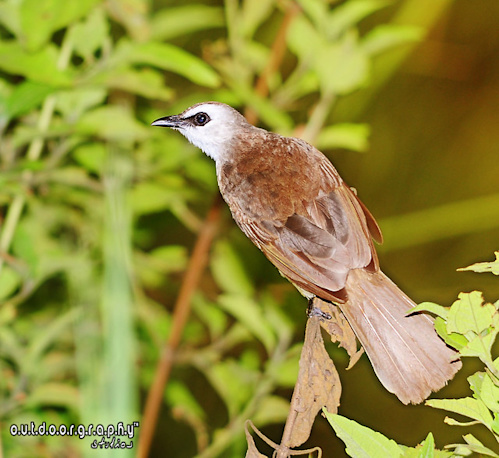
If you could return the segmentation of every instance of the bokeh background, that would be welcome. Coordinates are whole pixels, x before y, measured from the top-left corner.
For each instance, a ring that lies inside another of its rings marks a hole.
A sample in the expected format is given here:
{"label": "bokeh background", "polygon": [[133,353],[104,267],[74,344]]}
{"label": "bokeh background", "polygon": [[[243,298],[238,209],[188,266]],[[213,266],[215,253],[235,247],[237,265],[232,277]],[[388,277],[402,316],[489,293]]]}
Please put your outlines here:
{"label": "bokeh background", "polygon": [[[491,259],[498,248],[499,209],[499,64],[498,3],[494,0],[411,0],[387,2],[374,0],[225,1],[65,0],[0,1],[0,386],[1,456],[110,456],[108,451],[91,449],[93,438],[55,437],[11,437],[12,423],[99,424],[139,421],[138,435],[151,430],[150,456],[193,457],[243,457],[246,447],[242,425],[248,417],[272,439],[279,442],[296,373],[304,330],[306,303],[237,229],[225,207],[218,205],[214,164],[176,133],[148,126],[155,118],[179,112],[198,101],[217,100],[232,104],[257,125],[285,134],[305,137],[325,152],[378,219],[386,239],[379,252],[383,269],[417,302],[430,301],[449,306],[461,291],[482,290],[489,302],[498,299],[499,285],[491,275],[456,272],[456,268]],[[380,432],[402,444],[414,446],[432,430],[438,446],[460,441],[464,430],[443,424],[444,413],[422,406],[404,406],[380,386],[365,356],[348,372],[345,351],[328,346],[344,384],[340,413]],[[323,447],[326,456],[345,456],[344,448],[324,419],[318,417],[307,445]],[[469,396],[466,377],[479,367],[466,360],[463,371],[437,397]],[[165,389],[156,383],[158,365],[166,372],[165,344],[179,338]],[[478,427],[468,429],[490,446],[485,432]],[[182,282],[187,273],[197,270],[200,281]],[[132,449],[118,456],[137,455],[137,436]],[[185,327],[177,327],[182,313],[188,318]]]}

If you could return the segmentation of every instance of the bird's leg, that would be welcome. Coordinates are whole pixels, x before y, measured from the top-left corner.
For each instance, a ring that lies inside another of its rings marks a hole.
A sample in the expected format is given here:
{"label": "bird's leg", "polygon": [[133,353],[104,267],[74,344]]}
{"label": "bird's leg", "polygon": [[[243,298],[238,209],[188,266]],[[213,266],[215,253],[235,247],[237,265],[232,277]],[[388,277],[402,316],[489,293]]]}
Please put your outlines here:
{"label": "bird's leg", "polygon": [[308,301],[307,314],[308,317],[318,316],[319,317],[326,320],[330,320],[332,317],[330,314],[323,311],[318,307],[317,308],[314,304],[314,298],[310,298]]}

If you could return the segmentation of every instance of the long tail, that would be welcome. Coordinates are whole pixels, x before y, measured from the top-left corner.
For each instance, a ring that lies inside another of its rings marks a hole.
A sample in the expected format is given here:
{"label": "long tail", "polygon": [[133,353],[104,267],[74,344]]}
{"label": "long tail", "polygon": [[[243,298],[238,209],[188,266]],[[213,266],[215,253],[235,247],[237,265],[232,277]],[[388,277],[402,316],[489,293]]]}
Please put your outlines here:
{"label": "long tail", "polygon": [[360,269],[350,271],[347,281],[348,302],[340,306],[342,310],[365,350],[379,379],[387,390],[395,394],[404,404],[421,402],[429,396],[432,391],[436,391],[446,385],[462,365],[458,358],[457,353],[446,345],[435,332],[432,319],[424,314],[407,315],[408,310],[417,305],[407,296],[382,272],[371,273]]}

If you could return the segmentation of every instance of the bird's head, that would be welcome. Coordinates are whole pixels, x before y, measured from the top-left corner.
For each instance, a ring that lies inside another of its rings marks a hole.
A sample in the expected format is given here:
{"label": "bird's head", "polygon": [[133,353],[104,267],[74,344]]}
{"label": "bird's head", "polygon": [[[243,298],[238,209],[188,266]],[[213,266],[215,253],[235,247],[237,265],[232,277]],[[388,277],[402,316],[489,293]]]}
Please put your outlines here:
{"label": "bird's head", "polygon": [[216,102],[201,102],[187,109],[179,115],[167,116],[156,120],[151,124],[154,126],[168,127],[177,130],[181,133],[193,144],[199,148],[216,161],[223,160],[226,153],[230,153],[233,144],[241,134],[249,129],[253,128],[240,113],[228,105]]}

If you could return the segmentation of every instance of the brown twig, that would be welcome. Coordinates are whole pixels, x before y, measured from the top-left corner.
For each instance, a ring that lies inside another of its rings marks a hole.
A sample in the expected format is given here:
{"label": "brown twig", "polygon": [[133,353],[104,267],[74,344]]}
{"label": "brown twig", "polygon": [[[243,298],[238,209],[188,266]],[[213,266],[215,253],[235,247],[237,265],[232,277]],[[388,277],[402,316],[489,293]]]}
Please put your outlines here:
{"label": "brown twig", "polygon": [[190,313],[191,298],[197,286],[208,259],[208,253],[213,239],[216,233],[216,229],[220,214],[221,199],[219,194],[208,213],[204,224],[198,236],[175,304],[170,335],[162,350],[161,356],[158,362],[154,380],[148,394],[142,419],[141,435],[138,447],[138,458],[144,458],[148,456],[153,437],[162,400],[164,388],[172,367],[174,354],[181,340],[182,334]]}

